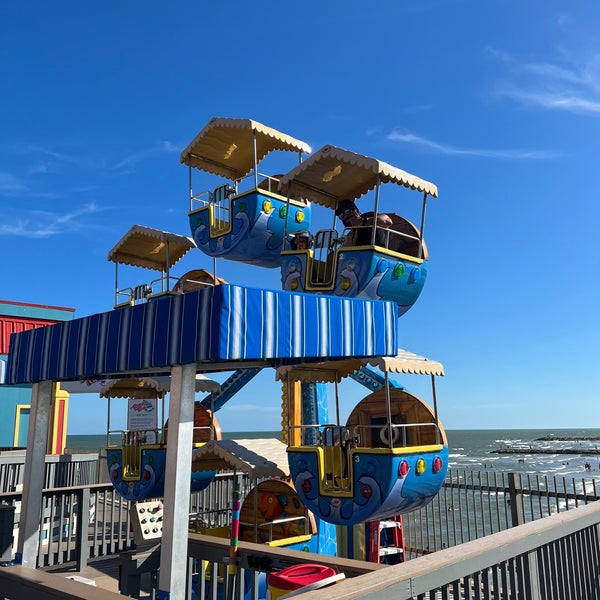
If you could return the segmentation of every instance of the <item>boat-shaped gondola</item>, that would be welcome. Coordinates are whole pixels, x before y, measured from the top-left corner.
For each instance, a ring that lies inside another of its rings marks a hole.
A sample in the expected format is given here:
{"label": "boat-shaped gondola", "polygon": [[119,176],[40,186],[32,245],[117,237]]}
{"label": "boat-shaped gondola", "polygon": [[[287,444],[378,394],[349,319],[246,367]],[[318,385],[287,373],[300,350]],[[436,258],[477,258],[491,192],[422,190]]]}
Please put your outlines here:
{"label": "boat-shaped gondola", "polygon": [[380,368],[387,378],[389,372],[429,374],[432,379],[434,408],[403,389],[386,385],[384,390],[370,394],[358,403],[344,424],[340,423],[336,385],[336,422],[294,426],[301,431],[301,444],[287,447],[292,481],[301,499],[314,514],[325,521],[339,525],[349,525],[395,516],[420,508],[432,500],[443,484],[448,462],[448,447],[446,435],[438,419],[434,380],[435,375],[443,375],[442,364],[403,351],[395,358],[366,359],[278,368],[278,378],[290,381],[339,382],[341,378],[361,368],[366,362]]}
{"label": "boat-shaped gondola", "polygon": [[[318,231],[312,237],[312,246],[305,249],[284,248],[281,258],[281,274],[283,290],[391,300],[397,303],[400,315],[407,311],[417,300],[423,288],[427,273],[428,253],[423,236],[426,203],[429,196],[437,197],[437,186],[381,161],[333,146],[328,145],[312,155],[281,178],[279,189],[292,202],[299,198],[308,197],[312,203],[330,208],[334,212],[332,228]],[[422,192],[420,228],[396,213],[384,213],[390,218],[385,229],[377,224],[381,215],[380,188],[386,183]],[[370,218],[364,220],[363,224],[345,228],[340,235],[336,228],[336,215],[342,202],[357,201],[357,206],[366,207],[367,193],[374,189],[374,198],[368,207]],[[287,234],[294,235],[289,228]]]}
{"label": "boat-shaped gondola", "polygon": [[[133,378],[107,381],[100,395],[109,399],[108,418],[109,422],[108,435],[109,441],[116,433],[120,438],[119,442],[106,448],[106,456],[109,478],[115,489],[125,500],[139,501],[144,499],[162,497],[164,492],[167,450],[168,420],[161,428],[158,424],[158,400],[163,400],[170,387],[170,377],[156,377],[154,378]],[[197,448],[212,440],[221,438],[221,431],[217,420],[211,412],[196,401],[194,409],[194,422],[193,447]],[[137,425],[126,430],[112,431],[110,427],[110,403],[112,398],[125,398],[129,400],[129,413],[138,416]],[[191,492],[202,491],[214,480],[216,470],[191,472]],[[196,391],[217,392],[220,388],[219,383],[197,374],[196,383]],[[147,423],[142,419],[139,415],[147,415]]]}
{"label": "boat-shaped gondola", "polygon": [[[271,268],[279,267],[287,219],[287,230],[292,233],[310,227],[310,206],[304,198],[298,197],[289,202],[277,190],[280,175],[267,175],[259,172],[259,165],[266,156],[275,151],[289,151],[297,153],[301,162],[303,153],[310,153],[310,147],[301,141],[250,119],[213,118],[181,153],[180,162],[189,167],[189,219],[191,231],[197,247],[206,255]],[[225,180],[213,189],[196,193],[192,187],[192,176],[195,168],[219,176]]]}

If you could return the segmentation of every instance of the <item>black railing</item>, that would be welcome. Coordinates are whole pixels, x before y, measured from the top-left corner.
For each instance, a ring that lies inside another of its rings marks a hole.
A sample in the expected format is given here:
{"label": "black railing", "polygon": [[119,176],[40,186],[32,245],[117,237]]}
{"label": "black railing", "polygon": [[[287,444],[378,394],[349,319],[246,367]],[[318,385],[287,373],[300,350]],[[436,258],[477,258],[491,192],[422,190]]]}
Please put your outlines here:
{"label": "black railing", "polygon": [[[600,499],[600,481],[592,479],[523,476],[513,473],[462,471],[450,470],[444,485],[434,500],[422,509],[403,516],[407,558],[414,558],[470,541],[554,514],[563,512]],[[111,484],[44,489],[39,536],[38,568],[73,562],[82,568],[90,558],[112,555],[135,547],[129,514],[130,503],[119,496]],[[222,472],[210,486],[201,492],[192,494],[189,507],[190,523],[196,531],[228,526],[230,522],[233,491],[237,485],[244,498],[255,483],[245,476]],[[0,493],[0,503],[15,507],[13,553],[17,546],[21,492]]]}

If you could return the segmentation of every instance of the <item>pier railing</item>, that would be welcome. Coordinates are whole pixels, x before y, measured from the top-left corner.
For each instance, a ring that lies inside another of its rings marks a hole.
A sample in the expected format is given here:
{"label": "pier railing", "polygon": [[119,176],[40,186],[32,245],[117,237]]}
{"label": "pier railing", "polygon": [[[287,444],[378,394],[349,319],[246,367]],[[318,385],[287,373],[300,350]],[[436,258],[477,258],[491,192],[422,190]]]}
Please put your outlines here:
{"label": "pier railing", "polygon": [[[44,488],[55,488],[97,484],[99,480],[101,466],[98,453],[84,453],[80,454],[47,455],[45,459],[45,471]],[[19,491],[22,484],[26,449],[18,450],[0,450],[0,493]]]}
{"label": "pier railing", "polygon": [[[487,471],[483,472],[450,470],[444,485],[434,500],[421,510],[404,515],[406,558],[411,559],[481,538],[554,514],[558,514],[600,499],[600,480],[546,477]],[[109,484],[44,489],[39,536],[38,568],[75,562],[79,570],[92,558],[117,554],[135,546],[129,515],[129,502],[123,500]],[[244,497],[254,484],[245,475],[219,474],[208,488],[191,496],[189,510],[191,521],[201,530],[228,526],[231,519],[231,501],[236,485]],[[1,546],[11,545],[13,554],[17,547],[21,492],[0,493],[0,506],[7,510],[0,511],[0,517],[14,521],[14,540]]]}
{"label": "pier railing", "polygon": [[489,471],[469,471],[451,469],[448,473],[443,487],[433,501],[421,510],[403,516],[407,558],[412,558],[451,547],[574,508],[600,499],[600,480],[570,477],[557,477]]}
{"label": "pier railing", "polygon": [[[73,563],[77,571],[83,569],[89,559],[117,554],[135,547],[129,512],[130,503],[119,496],[111,483],[61,488],[44,489],[42,495],[42,512],[38,537],[37,567],[48,567]],[[192,519],[206,527],[213,528],[227,526],[231,520],[231,499],[235,485],[245,494],[249,493],[250,480],[242,475],[218,474],[209,488],[191,495],[189,512]],[[22,492],[0,493],[0,559],[9,561],[13,556],[18,544],[20,512]]]}

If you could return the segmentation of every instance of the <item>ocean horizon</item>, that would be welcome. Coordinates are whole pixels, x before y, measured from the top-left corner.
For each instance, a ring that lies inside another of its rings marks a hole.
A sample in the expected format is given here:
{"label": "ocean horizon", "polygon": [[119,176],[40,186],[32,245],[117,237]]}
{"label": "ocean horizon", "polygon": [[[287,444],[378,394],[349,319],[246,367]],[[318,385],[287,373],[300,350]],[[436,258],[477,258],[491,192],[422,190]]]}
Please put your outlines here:
{"label": "ocean horizon", "polygon": [[[568,477],[590,477],[600,478],[600,456],[585,451],[597,452],[600,447],[600,428],[545,428],[543,429],[466,429],[446,430],[449,449],[449,467],[455,469],[505,471],[525,474]],[[107,434],[92,434],[67,435],[66,449],[71,453],[86,452],[97,452],[107,447]],[[281,431],[241,431],[239,432],[223,432],[223,439],[253,439],[268,438],[281,439]],[[513,447],[517,453],[513,454],[502,454],[495,451]],[[120,435],[111,435],[111,445],[119,444]],[[573,454],[564,454],[564,449],[573,450]],[[542,450],[544,454],[536,454],[531,451]]]}

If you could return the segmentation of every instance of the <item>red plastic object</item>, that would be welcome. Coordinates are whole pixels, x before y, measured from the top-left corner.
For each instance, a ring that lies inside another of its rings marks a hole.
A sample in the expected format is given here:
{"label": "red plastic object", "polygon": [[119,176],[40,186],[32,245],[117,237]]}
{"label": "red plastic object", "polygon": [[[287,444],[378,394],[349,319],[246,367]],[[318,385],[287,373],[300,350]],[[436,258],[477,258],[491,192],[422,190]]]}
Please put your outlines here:
{"label": "red plastic object", "polygon": [[336,574],[336,572],[333,568],[317,564],[308,563],[306,564],[296,565],[277,572],[268,573],[267,580],[268,586],[287,591],[301,588]]}

